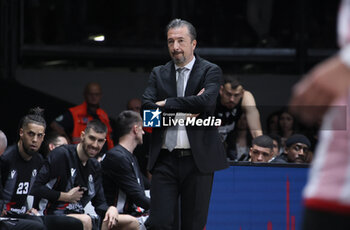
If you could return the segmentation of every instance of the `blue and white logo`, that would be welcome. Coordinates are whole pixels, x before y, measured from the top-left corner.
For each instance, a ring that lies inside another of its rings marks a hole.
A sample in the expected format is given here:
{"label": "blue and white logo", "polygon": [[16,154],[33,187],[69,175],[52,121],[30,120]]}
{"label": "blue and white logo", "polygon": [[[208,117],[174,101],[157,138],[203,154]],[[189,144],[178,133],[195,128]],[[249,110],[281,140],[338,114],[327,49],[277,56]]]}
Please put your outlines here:
{"label": "blue and white logo", "polygon": [[144,110],[143,115],[143,126],[146,127],[161,127],[161,110],[160,112],[158,107],[157,110]]}

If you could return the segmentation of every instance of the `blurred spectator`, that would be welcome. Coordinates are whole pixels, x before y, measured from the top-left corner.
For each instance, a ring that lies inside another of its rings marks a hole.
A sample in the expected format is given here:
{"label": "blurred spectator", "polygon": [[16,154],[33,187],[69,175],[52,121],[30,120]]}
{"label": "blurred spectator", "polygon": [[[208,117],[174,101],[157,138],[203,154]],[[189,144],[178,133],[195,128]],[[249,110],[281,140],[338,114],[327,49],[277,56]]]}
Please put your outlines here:
{"label": "blurred spectator", "polygon": [[46,157],[47,157],[50,152],[57,147],[61,145],[68,144],[68,137],[63,134],[58,133],[54,131],[52,131],[45,136],[45,139],[42,146],[42,150],[41,152],[45,158]]}
{"label": "blurred spectator", "polygon": [[88,122],[94,119],[100,120],[102,122],[108,127],[107,140],[107,146],[104,146],[101,152],[103,153],[107,151],[107,148],[110,149],[114,146],[113,141],[111,138],[112,129],[110,125],[110,121],[108,115],[104,110],[100,108],[100,103],[102,96],[102,92],[101,87],[98,83],[94,82],[89,82],[85,87],[84,91],[84,95],[85,101],[80,105],[71,108],[63,114],[57,117],[50,125],[52,129],[59,133],[70,137],[73,144],[76,144],[80,142],[80,138],[81,132],[85,129]]}
{"label": "blurred spectator", "polygon": [[278,126],[279,128],[279,133],[278,133],[281,137],[282,146],[284,147],[285,145],[285,141],[297,131],[297,122],[294,116],[285,109],[283,110],[282,110],[279,116]]}
{"label": "blurred spectator", "polygon": [[126,107],[128,111],[129,110],[130,110],[140,113],[141,109],[141,100],[138,98],[133,98],[129,100]]}
{"label": "blurred spectator", "polygon": [[273,159],[272,157],[270,161],[271,161],[276,158],[276,157],[280,155],[281,151],[282,151],[281,140],[280,136],[277,134],[268,134],[268,135],[273,141]]}
{"label": "blurred spectator", "polygon": [[266,134],[278,134],[279,130],[279,117],[280,111],[276,111],[270,114],[269,115],[266,120]]}
{"label": "blurred spectator", "polygon": [[288,138],[285,144],[284,153],[274,159],[272,162],[277,163],[310,163],[312,159],[312,155],[310,157],[311,151],[310,152],[311,144],[311,143],[307,137],[301,134],[295,134]]}
{"label": "blurred spectator", "polygon": [[0,157],[5,150],[6,150],[7,144],[7,140],[6,136],[3,131],[0,130]]}
{"label": "blurred spectator", "polygon": [[262,135],[253,139],[252,143],[252,147],[250,148],[249,155],[250,159],[248,160],[254,163],[266,163],[270,161],[270,160],[273,156],[273,142],[271,138],[266,135]]}
{"label": "blurred spectator", "polygon": [[233,146],[228,146],[227,150],[227,154],[230,159],[236,161],[241,158],[243,154],[247,155],[249,151],[250,145],[251,147],[252,137],[248,127],[246,117],[244,113],[243,113],[237,123],[237,129],[230,138],[233,138]]}

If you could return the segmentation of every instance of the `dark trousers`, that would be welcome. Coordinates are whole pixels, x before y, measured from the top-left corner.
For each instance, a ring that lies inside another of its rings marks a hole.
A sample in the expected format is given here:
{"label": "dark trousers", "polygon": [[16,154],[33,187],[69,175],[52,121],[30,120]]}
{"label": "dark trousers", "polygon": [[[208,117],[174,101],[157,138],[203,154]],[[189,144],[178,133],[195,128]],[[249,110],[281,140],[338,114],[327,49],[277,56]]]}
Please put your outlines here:
{"label": "dark trousers", "polygon": [[41,217],[28,215],[22,214],[23,215],[10,216],[17,220],[15,220],[5,221],[1,223],[1,230],[5,229],[8,230],[45,230],[46,228],[43,221]]}
{"label": "dark trousers", "polygon": [[166,150],[162,150],[152,172],[151,201],[151,206],[148,229],[157,230],[169,230],[174,228],[176,222],[175,218],[178,212],[178,205],[180,205],[180,222],[182,230],[203,230],[206,224],[212,186],[213,180],[213,173],[202,173],[197,169],[192,156],[179,157]]}
{"label": "dark trousers", "polygon": [[78,219],[69,216],[61,215],[63,216],[48,215],[43,217],[45,225],[46,226],[48,230],[83,230],[83,226],[82,222]]}
{"label": "dark trousers", "polygon": [[304,212],[302,227],[303,230],[349,230],[350,228],[350,214],[342,214],[331,212],[315,210],[306,208]]}
{"label": "dark trousers", "polygon": [[1,222],[0,226],[0,230],[46,230],[44,229],[53,230],[83,230],[83,225],[81,221],[75,218],[67,216],[57,216],[53,215],[43,216],[35,216],[23,214],[21,215],[16,215],[16,220],[5,221]]}

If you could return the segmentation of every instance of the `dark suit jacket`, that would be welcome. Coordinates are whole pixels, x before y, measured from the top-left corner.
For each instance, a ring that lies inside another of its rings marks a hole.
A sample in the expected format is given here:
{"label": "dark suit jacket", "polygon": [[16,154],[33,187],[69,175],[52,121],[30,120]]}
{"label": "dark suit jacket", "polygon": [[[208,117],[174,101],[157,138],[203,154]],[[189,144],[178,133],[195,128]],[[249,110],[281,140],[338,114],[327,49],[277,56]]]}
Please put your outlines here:
{"label": "dark suit jacket", "polygon": [[[178,112],[191,113],[195,114],[200,113],[198,117],[203,119],[214,115],[215,107],[220,85],[222,78],[222,71],[218,66],[203,59],[196,55],[196,60],[189,77],[185,91],[185,97],[177,97],[176,86],[176,75],[174,63],[175,62],[171,61],[164,65],[155,67],[150,74],[148,85],[142,97],[143,101],[143,109],[155,109],[158,107],[155,102],[166,99],[166,105],[159,109],[163,112]],[[187,126],[186,128],[191,148],[195,163],[199,170],[204,173],[214,172],[214,171],[228,167],[228,163],[225,155],[223,146],[220,140],[217,127],[203,127]],[[152,171],[161,149],[165,128],[153,128],[150,149],[150,155],[148,163],[148,170]],[[197,96],[197,95],[202,88],[205,88],[204,94]]]}

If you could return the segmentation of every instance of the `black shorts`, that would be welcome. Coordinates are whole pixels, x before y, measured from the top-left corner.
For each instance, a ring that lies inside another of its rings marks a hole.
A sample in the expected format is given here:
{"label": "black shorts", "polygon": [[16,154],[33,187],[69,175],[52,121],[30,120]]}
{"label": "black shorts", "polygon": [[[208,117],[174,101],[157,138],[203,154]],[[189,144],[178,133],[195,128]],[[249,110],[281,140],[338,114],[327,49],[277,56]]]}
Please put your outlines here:
{"label": "black shorts", "polygon": [[92,230],[99,230],[101,227],[102,222],[101,218],[97,215],[93,215],[87,214],[88,215],[91,217],[92,223]]}

